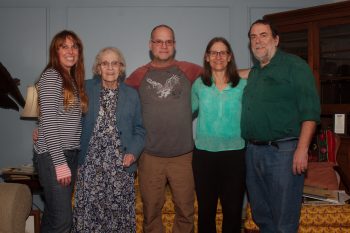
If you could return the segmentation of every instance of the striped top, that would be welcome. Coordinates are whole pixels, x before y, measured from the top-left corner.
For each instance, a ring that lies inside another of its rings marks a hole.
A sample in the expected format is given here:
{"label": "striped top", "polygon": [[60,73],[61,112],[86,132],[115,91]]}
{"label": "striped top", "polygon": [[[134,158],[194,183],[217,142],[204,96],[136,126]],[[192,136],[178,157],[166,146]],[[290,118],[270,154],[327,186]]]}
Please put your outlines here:
{"label": "striped top", "polygon": [[[80,139],[82,126],[81,125],[81,115],[80,100],[78,99],[74,105],[67,110],[64,109],[63,103],[64,99],[62,94],[63,86],[62,77],[58,71],[52,68],[48,68],[42,75],[38,83],[38,93],[40,109],[40,113],[38,125],[38,139],[34,144],[34,149],[38,155],[45,152],[49,152],[57,172],[58,167],[62,167],[59,165],[64,165],[63,167],[68,167],[63,152],[63,150],[74,149],[79,149],[80,145]],[[76,99],[77,97],[77,93],[75,93]]]}

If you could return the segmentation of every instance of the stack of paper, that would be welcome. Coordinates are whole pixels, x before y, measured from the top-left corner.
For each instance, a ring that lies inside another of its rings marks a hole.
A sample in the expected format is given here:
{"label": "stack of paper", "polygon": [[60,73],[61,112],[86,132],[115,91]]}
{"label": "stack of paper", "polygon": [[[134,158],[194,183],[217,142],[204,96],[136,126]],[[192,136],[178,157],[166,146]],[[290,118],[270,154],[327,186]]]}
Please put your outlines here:
{"label": "stack of paper", "polygon": [[305,185],[303,191],[304,203],[308,203],[310,204],[314,203],[321,204],[343,204],[344,200],[340,200],[339,195],[341,191],[339,190],[332,190],[324,189],[316,187],[308,186]]}

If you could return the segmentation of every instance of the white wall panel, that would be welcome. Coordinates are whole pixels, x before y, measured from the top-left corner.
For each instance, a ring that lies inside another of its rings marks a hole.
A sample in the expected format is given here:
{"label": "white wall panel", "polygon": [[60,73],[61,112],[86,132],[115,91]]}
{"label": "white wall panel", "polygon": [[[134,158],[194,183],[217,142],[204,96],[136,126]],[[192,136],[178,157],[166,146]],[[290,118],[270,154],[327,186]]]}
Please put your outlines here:
{"label": "white wall panel", "polygon": [[289,8],[281,7],[275,8],[277,7],[250,7],[249,10],[249,16],[250,20],[249,25],[258,19],[262,18],[263,15],[268,14],[285,11],[295,9],[290,7]]}
{"label": "white wall panel", "polygon": [[85,48],[85,63],[88,71],[90,72],[95,55],[102,48],[108,46],[114,46],[120,48],[126,57],[127,63],[127,73],[129,74],[137,67],[150,61],[149,54],[148,43],[150,36],[150,32],[156,25],[163,24],[169,24],[175,31],[177,46],[176,58],[180,60],[188,60],[201,65],[203,52],[207,43],[212,37],[220,35],[230,39],[230,13],[229,8],[195,7],[112,7],[110,8],[72,8],[68,9],[68,27],[78,33],[84,42]]}
{"label": "white wall panel", "polygon": [[[0,8],[0,27],[1,31],[0,52],[0,61],[10,69],[14,75],[25,79],[21,80],[26,83],[27,78],[34,75],[38,75],[38,67],[42,67],[46,62],[47,39],[46,41],[47,34],[46,9],[44,8]],[[20,71],[27,71],[24,73]]]}
{"label": "white wall panel", "polygon": [[[12,76],[21,80],[20,90],[25,99],[27,85],[32,84],[38,77],[46,62],[47,40],[47,15],[46,8],[0,8],[0,61],[5,66]],[[31,121],[20,120],[20,113],[13,110],[0,109],[0,167],[7,165],[14,165],[17,163],[31,163],[32,159],[32,148],[31,133],[35,123]]]}

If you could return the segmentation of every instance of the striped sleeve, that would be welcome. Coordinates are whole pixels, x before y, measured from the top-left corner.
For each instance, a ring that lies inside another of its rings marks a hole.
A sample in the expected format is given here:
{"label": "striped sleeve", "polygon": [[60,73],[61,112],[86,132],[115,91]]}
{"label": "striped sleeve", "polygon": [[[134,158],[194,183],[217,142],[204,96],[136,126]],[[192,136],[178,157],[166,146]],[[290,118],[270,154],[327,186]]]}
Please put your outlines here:
{"label": "striped sleeve", "polygon": [[[61,177],[65,177],[65,175],[61,176],[61,174],[67,174],[71,172],[70,171],[67,165],[62,146],[63,144],[61,140],[60,133],[60,124],[58,115],[60,105],[63,105],[62,88],[62,79],[60,75],[55,69],[49,69],[42,74],[39,83],[39,88],[38,95],[39,93],[40,113],[41,113],[40,118],[42,126],[43,135],[46,143],[47,148],[51,156],[54,167],[55,165],[57,175]],[[56,169],[59,167],[61,169]],[[59,166],[64,165],[66,166]]]}
{"label": "striped sleeve", "polygon": [[71,172],[67,164],[65,164],[56,166],[55,167],[56,172],[57,180],[68,177],[71,177]]}

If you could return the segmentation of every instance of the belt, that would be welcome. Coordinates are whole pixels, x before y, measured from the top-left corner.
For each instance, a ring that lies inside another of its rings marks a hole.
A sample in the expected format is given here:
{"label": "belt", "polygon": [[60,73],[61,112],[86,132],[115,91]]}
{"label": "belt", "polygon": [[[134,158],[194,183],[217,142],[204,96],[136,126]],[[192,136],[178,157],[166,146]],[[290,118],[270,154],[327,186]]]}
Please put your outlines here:
{"label": "belt", "polygon": [[249,143],[254,145],[261,146],[273,146],[277,148],[278,149],[279,147],[278,143],[291,141],[298,140],[298,138],[293,137],[291,138],[287,138],[271,141],[264,141],[252,140],[248,140]]}
{"label": "belt", "polygon": [[273,146],[277,148],[279,148],[278,143],[274,141],[263,141],[249,140],[249,143],[254,145],[263,146]]}

